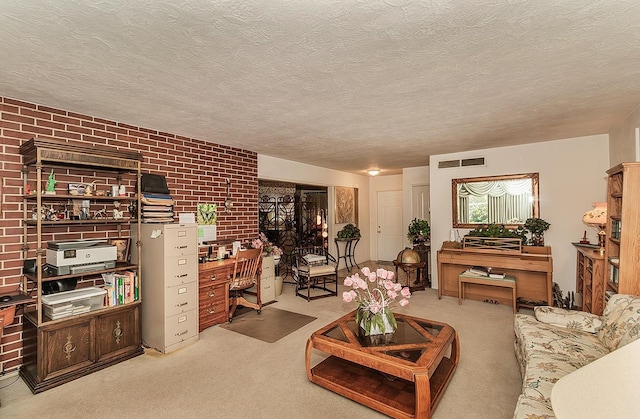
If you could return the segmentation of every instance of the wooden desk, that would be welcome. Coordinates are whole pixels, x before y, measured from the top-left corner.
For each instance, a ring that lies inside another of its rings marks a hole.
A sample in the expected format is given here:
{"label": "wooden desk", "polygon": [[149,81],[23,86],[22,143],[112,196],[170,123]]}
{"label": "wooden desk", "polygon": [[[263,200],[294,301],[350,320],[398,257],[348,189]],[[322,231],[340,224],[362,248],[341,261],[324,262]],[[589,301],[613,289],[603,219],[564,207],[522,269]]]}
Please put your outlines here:
{"label": "wooden desk", "polygon": [[[522,253],[487,250],[457,248],[458,243],[450,242],[444,242],[442,248],[437,252],[438,270],[438,298],[443,295],[448,296],[458,297],[458,278],[460,274],[471,266],[484,266],[493,268],[516,277],[516,284],[517,298],[529,301],[537,301],[549,305],[553,305],[552,290],[552,283],[553,263],[551,255],[551,248],[547,246],[541,247],[524,246]],[[507,289],[490,290],[480,285],[469,284],[466,294],[467,298],[482,301],[488,298],[494,299],[504,304],[511,304],[511,292]],[[519,307],[528,307],[528,304],[519,303]]]}
{"label": "wooden desk", "polygon": [[201,332],[205,329],[216,324],[227,322],[229,314],[229,281],[234,267],[235,259],[227,259],[223,260],[203,263],[199,265],[199,331]]}

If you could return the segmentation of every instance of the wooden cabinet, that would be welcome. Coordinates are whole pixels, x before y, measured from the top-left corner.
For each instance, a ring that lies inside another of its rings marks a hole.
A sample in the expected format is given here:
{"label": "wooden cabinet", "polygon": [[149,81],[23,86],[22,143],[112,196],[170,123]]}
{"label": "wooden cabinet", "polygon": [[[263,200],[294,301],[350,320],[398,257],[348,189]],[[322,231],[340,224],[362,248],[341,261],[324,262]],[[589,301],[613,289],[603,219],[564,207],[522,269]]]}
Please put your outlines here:
{"label": "wooden cabinet", "polygon": [[[73,142],[35,138],[22,144],[24,190],[23,201],[23,258],[35,261],[35,270],[23,274],[22,290],[31,290],[32,302],[25,308],[23,359],[20,375],[35,394],[143,353],[140,328],[140,308],[141,284],[137,284],[137,300],[132,296],[128,303],[115,306],[103,306],[100,295],[97,303],[85,304],[81,314],[65,313],[66,317],[53,319],[44,312],[43,294],[60,291],[61,283],[72,283],[76,288],[102,287],[104,283],[101,274],[126,271],[141,273],[141,266],[129,262],[126,258],[96,263],[92,260],[65,267],[63,272],[60,266],[45,266],[48,241],[65,242],[79,240],[106,241],[130,237],[130,230],[140,228],[139,218],[140,196],[132,190],[140,180],[142,155],[137,152]],[[122,196],[110,196],[115,185],[130,191]],[[73,257],[75,250],[64,250],[64,258]]]}
{"label": "wooden cabinet", "polygon": [[222,323],[227,322],[229,317],[229,282],[235,262],[231,259],[225,260],[200,264],[199,271],[199,330],[202,331],[211,326]]}
{"label": "wooden cabinet", "polygon": [[64,321],[48,322],[38,327],[32,313],[26,314],[27,320],[24,324],[24,358],[20,374],[32,392],[37,393],[44,391],[124,360],[142,354],[140,331],[140,304],[130,304],[99,312],[101,314],[75,316]]}
{"label": "wooden cabinet", "polygon": [[604,255],[600,254],[599,250],[592,247],[580,245],[579,243],[573,243],[577,250],[576,283],[576,293],[580,295],[582,305],[577,308],[597,315],[602,315],[605,299],[604,300],[605,286],[605,272]]}
{"label": "wooden cabinet", "polygon": [[[143,281],[145,285],[145,302],[142,308],[142,337],[144,344],[164,353],[168,353],[192,343],[198,340],[198,258],[197,225],[174,224],[145,224],[141,225],[142,260],[155,261],[145,266]],[[134,250],[131,260],[136,261],[139,255]]]}
{"label": "wooden cabinet", "polygon": [[[518,301],[519,306],[528,306],[532,303],[553,304],[552,293],[552,282],[553,264],[550,247],[546,246],[540,247],[524,246],[522,252],[515,252],[495,250],[466,249],[458,248],[456,243],[450,242],[444,242],[442,248],[437,252],[438,272],[438,297],[444,295],[458,297],[458,278],[460,274],[470,267],[476,265],[490,267],[515,277]],[[478,300],[493,299],[505,304],[511,305],[512,301],[511,291],[505,288],[491,287],[469,284],[465,294],[466,298]]]}
{"label": "wooden cabinet", "polygon": [[606,228],[607,238],[605,248],[607,285],[606,294],[616,293],[640,295],[640,246],[640,163],[621,163],[607,171],[608,177],[607,200],[607,214],[608,220]]}

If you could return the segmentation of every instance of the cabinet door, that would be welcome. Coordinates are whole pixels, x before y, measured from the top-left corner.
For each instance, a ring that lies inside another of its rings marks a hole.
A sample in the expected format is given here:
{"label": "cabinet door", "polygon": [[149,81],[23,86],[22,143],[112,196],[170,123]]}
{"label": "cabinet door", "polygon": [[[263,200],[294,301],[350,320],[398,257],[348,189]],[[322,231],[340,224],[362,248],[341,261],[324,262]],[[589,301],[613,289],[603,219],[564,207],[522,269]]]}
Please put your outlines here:
{"label": "cabinet door", "polygon": [[56,378],[56,376],[72,372],[90,365],[95,361],[95,355],[92,344],[93,340],[91,323],[91,319],[88,319],[81,322],[71,324],[65,323],[60,326],[52,326],[40,329],[38,332],[41,336],[42,349],[38,351],[42,356],[41,369],[41,380]]}
{"label": "cabinet door", "polygon": [[116,357],[131,352],[139,350],[141,343],[140,320],[140,307],[138,303],[121,309],[117,309],[99,316],[96,321],[96,337],[97,357],[99,361],[104,361],[105,358]]}

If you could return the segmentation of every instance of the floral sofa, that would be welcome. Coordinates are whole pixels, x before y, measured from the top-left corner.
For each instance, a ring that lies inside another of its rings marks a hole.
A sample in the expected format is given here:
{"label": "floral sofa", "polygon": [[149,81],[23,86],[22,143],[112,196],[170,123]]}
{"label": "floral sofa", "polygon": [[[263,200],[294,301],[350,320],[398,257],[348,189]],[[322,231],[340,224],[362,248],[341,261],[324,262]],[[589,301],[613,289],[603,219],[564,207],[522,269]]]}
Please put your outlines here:
{"label": "floral sofa", "polygon": [[522,314],[515,315],[515,354],[519,363],[523,380],[522,393],[519,397],[514,414],[514,419],[547,419],[555,417],[550,400],[552,387],[560,378],[637,339],[640,335],[640,297],[636,296],[617,294],[609,299],[602,316],[579,311],[571,311],[555,307],[535,307],[534,316]]}

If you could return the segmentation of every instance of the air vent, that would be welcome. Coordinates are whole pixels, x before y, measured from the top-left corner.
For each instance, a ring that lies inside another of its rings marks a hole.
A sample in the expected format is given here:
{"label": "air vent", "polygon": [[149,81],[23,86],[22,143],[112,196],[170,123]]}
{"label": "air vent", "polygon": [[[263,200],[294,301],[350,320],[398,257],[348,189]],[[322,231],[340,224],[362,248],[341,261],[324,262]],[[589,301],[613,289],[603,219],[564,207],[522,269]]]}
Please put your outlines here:
{"label": "air vent", "polygon": [[462,159],[461,164],[461,166],[465,167],[466,166],[484,166],[485,164],[485,158],[483,157],[477,157],[479,158],[474,158]]}
{"label": "air vent", "polygon": [[440,161],[438,164],[438,168],[440,169],[445,168],[449,168],[460,167],[460,160],[449,160],[447,161]]}

